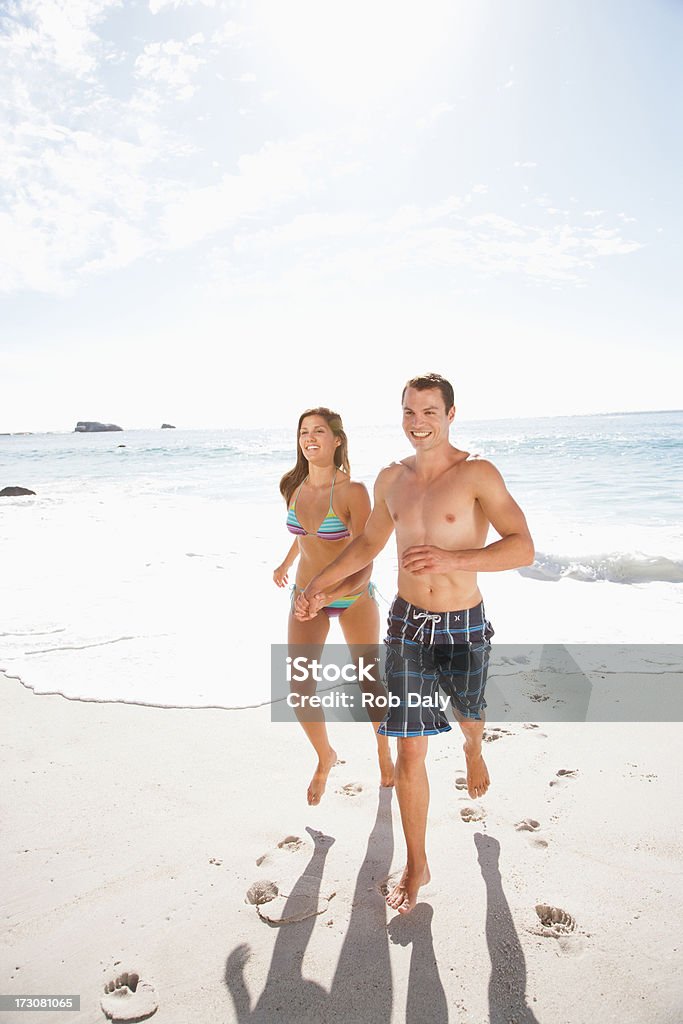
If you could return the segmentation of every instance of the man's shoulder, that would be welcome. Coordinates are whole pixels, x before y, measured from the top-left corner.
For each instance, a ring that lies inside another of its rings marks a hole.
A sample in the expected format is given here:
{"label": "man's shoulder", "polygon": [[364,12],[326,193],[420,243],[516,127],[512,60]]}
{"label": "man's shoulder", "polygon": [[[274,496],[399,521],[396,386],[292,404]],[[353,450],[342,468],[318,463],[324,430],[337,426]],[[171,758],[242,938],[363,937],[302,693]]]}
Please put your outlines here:
{"label": "man's shoulder", "polygon": [[411,457],[408,457],[404,460],[398,461],[393,461],[381,469],[376,477],[375,486],[378,491],[381,491],[395,483],[398,478],[410,468],[409,465]]}
{"label": "man's shoulder", "polygon": [[493,463],[487,456],[480,453],[467,453],[463,462],[466,466],[471,467],[474,471],[488,472],[492,469],[496,469]]}
{"label": "man's shoulder", "polygon": [[411,463],[414,464],[415,456],[407,456],[404,460],[394,461],[381,468],[377,478],[378,482],[381,479],[387,481],[391,480],[402,473],[411,468]]}
{"label": "man's shoulder", "polygon": [[473,454],[468,453],[467,457],[461,465],[465,472],[467,480],[474,486],[478,488],[484,488],[495,487],[504,481],[500,472],[491,460],[484,455],[479,453]]}

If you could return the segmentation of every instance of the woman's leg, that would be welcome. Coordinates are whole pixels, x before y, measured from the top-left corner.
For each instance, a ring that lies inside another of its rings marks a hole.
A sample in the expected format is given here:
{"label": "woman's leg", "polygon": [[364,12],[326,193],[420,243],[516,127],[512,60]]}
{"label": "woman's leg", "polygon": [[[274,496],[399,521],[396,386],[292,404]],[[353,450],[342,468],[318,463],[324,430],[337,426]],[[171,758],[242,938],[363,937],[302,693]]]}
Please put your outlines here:
{"label": "woman's leg", "polygon": [[[376,603],[367,591],[351,605],[338,617],[346,641],[352,651],[353,659],[357,662],[362,655],[366,662],[372,662],[377,655],[377,647],[379,635],[379,611]],[[371,723],[376,739],[381,781],[382,786],[392,786],[394,782],[394,766],[392,760],[388,737],[377,734],[377,729],[384,717],[384,708],[374,708],[370,714]],[[384,689],[379,682],[372,689],[373,694],[384,694]],[[367,693],[368,683],[364,687]]]}
{"label": "woman's leg", "polygon": [[[323,795],[329,771],[338,758],[329,742],[324,715],[321,709],[314,709],[309,707],[302,713],[297,712],[297,716],[318,757],[318,763],[308,788],[307,797],[309,805],[317,805]],[[329,621],[326,613],[320,612],[315,618],[302,622],[290,611],[288,626],[288,642],[290,646],[290,656],[295,657],[303,655],[310,660],[320,660],[329,628]],[[316,692],[316,680],[310,679],[304,682],[291,684],[291,691],[301,695],[310,696]]]}

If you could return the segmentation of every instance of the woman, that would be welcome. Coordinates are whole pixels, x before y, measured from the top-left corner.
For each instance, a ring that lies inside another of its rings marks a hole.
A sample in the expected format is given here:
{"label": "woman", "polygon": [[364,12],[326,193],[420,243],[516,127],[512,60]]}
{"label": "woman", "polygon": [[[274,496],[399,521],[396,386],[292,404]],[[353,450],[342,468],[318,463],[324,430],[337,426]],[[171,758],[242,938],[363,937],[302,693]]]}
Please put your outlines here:
{"label": "woman", "polygon": [[[279,487],[288,507],[286,526],[295,539],[284,561],[273,572],[274,582],[281,587],[286,586],[290,569],[299,556],[299,561],[288,621],[288,642],[292,645],[308,645],[310,658],[319,658],[329,631],[330,618],[338,616],[346,643],[371,648],[378,643],[379,617],[377,606],[371,594],[370,566],[344,581],[330,593],[328,605],[313,619],[301,621],[294,616],[294,601],[297,591],[304,589],[313,577],[334,560],[363,528],[370,513],[370,501],[365,485],[351,480],[346,438],[340,416],[325,407],[306,410],[300,417],[297,432],[297,458],[295,467],[283,476]],[[319,711],[316,720],[300,721],[318,756],[318,764],[308,788],[308,804],[320,803],[330,769],[338,759],[329,742],[324,716]],[[387,737],[376,735],[378,722],[372,722],[376,738],[382,785],[393,785],[393,766]],[[305,718],[313,718],[308,709]]]}

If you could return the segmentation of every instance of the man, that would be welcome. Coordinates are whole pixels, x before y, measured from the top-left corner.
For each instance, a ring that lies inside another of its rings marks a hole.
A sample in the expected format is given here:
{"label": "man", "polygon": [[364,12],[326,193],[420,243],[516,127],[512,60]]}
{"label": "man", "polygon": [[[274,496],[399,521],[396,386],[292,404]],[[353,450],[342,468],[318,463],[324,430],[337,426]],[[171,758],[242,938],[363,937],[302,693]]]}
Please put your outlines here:
{"label": "man", "polygon": [[[375,483],[374,507],[363,531],[334,562],[313,579],[297,601],[297,613],[302,619],[315,615],[326,602],[325,590],[374,560],[395,529],[399,561],[398,592],[390,610],[387,642],[387,684],[390,695],[400,698],[400,705],[390,710],[378,732],[399,737],[395,780],[407,850],[407,863],[400,880],[386,898],[389,905],[403,914],[415,907],[419,887],[430,880],[425,847],[429,789],[425,762],[429,735],[450,730],[439,688],[450,701],[463,733],[468,792],[473,799],[484,795],[491,781],[482,755],[484,692],[492,629],[486,619],[476,573],[505,570],[532,563],[535,549],[523,513],[506,488],[503,478],[493,464],[450,445],[449,430],[455,414],[452,384],[436,373],[412,378],[402,391],[403,429],[416,454],[382,469]],[[501,539],[486,545],[489,524],[499,533]]]}

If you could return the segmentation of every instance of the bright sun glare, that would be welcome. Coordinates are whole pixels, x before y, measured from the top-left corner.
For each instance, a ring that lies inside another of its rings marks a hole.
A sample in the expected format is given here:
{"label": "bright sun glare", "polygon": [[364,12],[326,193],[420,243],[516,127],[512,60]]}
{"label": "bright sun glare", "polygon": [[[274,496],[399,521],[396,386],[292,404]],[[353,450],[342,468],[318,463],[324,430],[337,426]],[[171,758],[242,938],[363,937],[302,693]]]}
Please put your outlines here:
{"label": "bright sun glare", "polygon": [[258,0],[252,8],[257,30],[263,33],[291,75],[312,86],[322,98],[341,107],[386,100],[416,80],[440,50],[453,47],[453,40],[460,38],[466,6],[449,0],[426,0],[417,11],[416,5],[394,0],[348,0],[343,3],[322,2],[318,0],[293,0],[287,4],[279,0]]}

